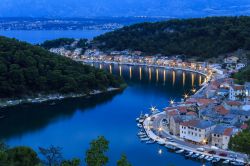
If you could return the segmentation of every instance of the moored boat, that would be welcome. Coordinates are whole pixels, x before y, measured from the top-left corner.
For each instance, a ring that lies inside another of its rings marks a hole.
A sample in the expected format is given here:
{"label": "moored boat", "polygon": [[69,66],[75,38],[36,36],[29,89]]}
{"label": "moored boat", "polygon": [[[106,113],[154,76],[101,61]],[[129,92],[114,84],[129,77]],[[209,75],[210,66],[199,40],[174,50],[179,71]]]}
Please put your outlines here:
{"label": "moored boat", "polygon": [[194,152],[189,152],[184,156],[188,157],[192,156]]}
{"label": "moored boat", "polygon": [[184,152],[184,150],[182,149],[175,151],[175,153],[179,154]]}
{"label": "moored boat", "polygon": [[226,160],[221,163],[226,164],[230,163],[230,160]]}
{"label": "moored boat", "polygon": [[206,156],[202,154],[202,155],[197,158],[202,159]]}

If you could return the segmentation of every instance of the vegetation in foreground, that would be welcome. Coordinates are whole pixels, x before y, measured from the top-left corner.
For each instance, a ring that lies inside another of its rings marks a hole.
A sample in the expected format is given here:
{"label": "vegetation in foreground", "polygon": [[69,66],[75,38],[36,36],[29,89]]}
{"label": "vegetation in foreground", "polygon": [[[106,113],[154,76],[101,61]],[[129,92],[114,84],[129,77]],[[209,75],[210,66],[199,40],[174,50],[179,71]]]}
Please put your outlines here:
{"label": "vegetation in foreground", "polygon": [[99,36],[94,39],[94,44],[104,50],[124,50],[128,49],[141,51],[152,54],[159,54],[159,53],[167,55],[183,54],[189,57],[193,56],[198,57],[202,60],[207,58],[216,57],[221,54],[235,51],[238,49],[250,50],[250,31],[249,27],[250,23],[250,17],[214,17],[191,19],[178,19],[162,22],[137,24],[130,26]]}
{"label": "vegetation in foreground", "polygon": [[[8,148],[4,143],[0,143],[0,165],[3,166],[59,166],[80,166],[82,161],[78,158],[74,158],[70,160],[64,160],[61,152],[62,148],[52,146],[48,148],[39,148],[40,154],[42,155],[42,159],[39,159],[38,155],[35,151],[28,147],[20,147]],[[84,161],[87,166],[103,166],[107,164],[109,160],[106,154],[109,148],[109,143],[102,135],[95,140],[90,143],[90,148],[86,152]],[[117,166],[131,166],[127,158],[123,153],[120,160],[117,161]]]}
{"label": "vegetation in foreground", "polygon": [[233,78],[235,78],[239,84],[244,84],[246,82],[250,82],[250,66],[247,66],[247,67],[240,71],[234,74],[233,73]]}
{"label": "vegetation in foreground", "polygon": [[123,80],[106,72],[74,61],[68,58],[59,56],[51,53],[40,47],[31,45],[27,43],[17,41],[17,40],[4,37],[0,37],[0,98],[15,98],[43,94],[47,95],[48,94],[59,93],[63,94],[74,93],[88,93],[93,90],[105,90],[110,87],[119,87],[123,84]]}
{"label": "vegetation in foreground", "polygon": [[248,121],[247,123],[246,121],[247,127],[248,125],[247,129],[244,130],[231,138],[229,144],[229,149],[235,151],[236,151],[247,154],[249,157],[250,155],[250,126],[249,128],[250,124],[250,121]]}

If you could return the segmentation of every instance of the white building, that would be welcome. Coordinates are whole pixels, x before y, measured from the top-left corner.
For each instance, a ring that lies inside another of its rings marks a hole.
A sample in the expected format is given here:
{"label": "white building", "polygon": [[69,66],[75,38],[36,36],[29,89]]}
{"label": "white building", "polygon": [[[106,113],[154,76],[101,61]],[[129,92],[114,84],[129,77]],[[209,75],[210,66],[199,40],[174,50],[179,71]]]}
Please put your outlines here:
{"label": "white building", "polygon": [[212,132],[211,136],[212,136],[211,144],[214,146],[215,146],[222,149],[227,150],[228,148],[228,144],[230,140],[231,137],[236,134],[239,130],[237,128],[233,127],[231,127],[223,125],[217,125]]}
{"label": "white building", "polygon": [[230,85],[229,99],[232,100],[238,100],[239,98],[239,96],[241,96],[245,95],[245,91],[243,90],[245,90],[245,86],[241,85],[232,85],[231,87]]}
{"label": "white building", "polygon": [[216,126],[213,122],[209,121],[202,120],[196,119],[197,120],[192,120],[185,122],[181,123],[180,126],[180,138],[182,138],[186,140],[191,141],[195,143],[202,144],[207,144],[210,140],[211,133],[215,127]]}

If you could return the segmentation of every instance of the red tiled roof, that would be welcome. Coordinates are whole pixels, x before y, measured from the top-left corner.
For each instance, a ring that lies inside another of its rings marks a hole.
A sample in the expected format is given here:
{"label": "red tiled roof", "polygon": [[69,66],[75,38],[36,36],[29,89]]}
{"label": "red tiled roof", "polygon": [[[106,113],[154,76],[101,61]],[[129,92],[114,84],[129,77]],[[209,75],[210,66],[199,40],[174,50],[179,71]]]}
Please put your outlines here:
{"label": "red tiled roof", "polygon": [[186,113],[187,111],[187,107],[183,106],[181,107],[176,108],[181,112],[179,113]]}
{"label": "red tiled roof", "polygon": [[227,101],[226,104],[232,106],[238,106],[242,105],[241,102],[237,101]]}
{"label": "red tiled roof", "polygon": [[206,105],[214,103],[214,100],[210,99],[202,98],[198,99],[196,100],[198,100],[198,104],[202,105]]}
{"label": "red tiled roof", "polygon": [[231,136],[233,129],[234,128],[227,128],[225,129],[223,134],[227,136]]}
{"label": "red tiled roof", "polygon": [[229,113],[230,112],[226,109],[225,108],[224,106],[220,105],[221,106],[216,106],[215,109],[216,112],[222,115],[225,115]]}
{"label": "red tiled roof", "polygon": [[232,87],[234,90],[244,90],[244,86],[242,85],[236,85]]}
{"label": "red tiled roof", "polygon": [[178,111],[176,110],[171,111],[167,112],[168,116],[171,116],[178,115]]}
{"label": "red tiled roof", "polygon": [[191,126],[196,126],[194,125],[198,124],[199,121],[197,120],[189,120],[191,121],[187,121],[180,124],[183,126],[188,126],[186,127]]}
{"label": "red tiled roof", "polygon": [[188,112],[187,115],[193,115],[197,116],[197,113],[192,111],[190,112]]}
{"label": "red tiled roof", "polygon": [[247,124],[243,124],[243,126],[242,124],[240,128],[244,130],[248,128],[248,125]]}

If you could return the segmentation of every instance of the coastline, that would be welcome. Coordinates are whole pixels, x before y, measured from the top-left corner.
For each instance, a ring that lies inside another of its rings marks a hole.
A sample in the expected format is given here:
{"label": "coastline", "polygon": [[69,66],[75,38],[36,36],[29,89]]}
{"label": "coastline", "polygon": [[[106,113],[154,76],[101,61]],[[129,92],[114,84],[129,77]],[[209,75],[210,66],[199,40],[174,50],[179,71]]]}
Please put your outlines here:
{"label": "coastline", "polygon": [[[81,93],[62,94],[55,94],[43,95],[35,97],[24,98],[16,99],[5,99],[4,101],[0,101],[0,109],[24,104],[34,104],[47,102],[51,101],[55,101],[62,100],[70,98],[79,98],[83,97],[92,96],[100,94],[106,93],[123,90],[125,88],[113,88],[111,87],[106,90],[107,91],[95,90],[91,91],[89,94]],[[1,120],[1,116],[0,118]]]}
{"label": "coastline", "polygon": [[145,66],[150,67],[163,68],[169,70],[180,70],[185,71],[192,72],[203,75],[203,76],[207,77],[208,75],[209,74],[201,71],[195,70],[189,68],[173,67],[158,65],[141,64],[139,63],[124,63],[120,62],[106,61],[91,61],[87,60],[73,59],[75,61],[85,63],[97,63],[112,64],[124,65],[139,66]]}

